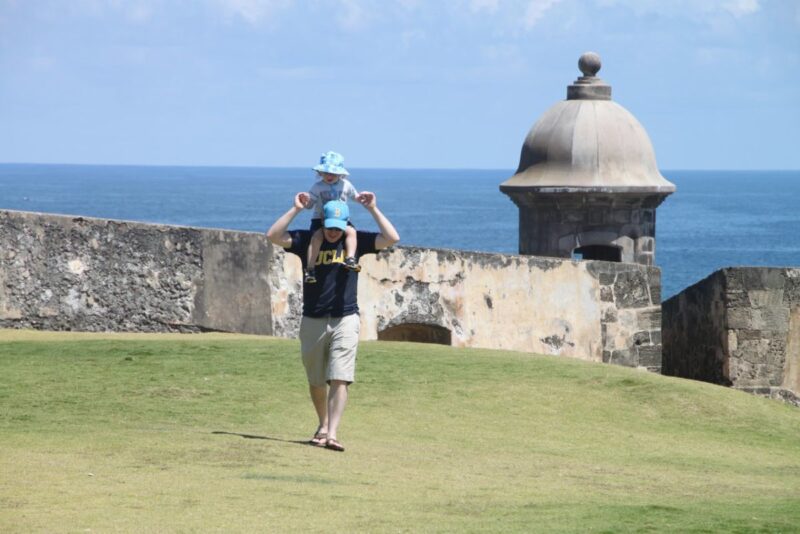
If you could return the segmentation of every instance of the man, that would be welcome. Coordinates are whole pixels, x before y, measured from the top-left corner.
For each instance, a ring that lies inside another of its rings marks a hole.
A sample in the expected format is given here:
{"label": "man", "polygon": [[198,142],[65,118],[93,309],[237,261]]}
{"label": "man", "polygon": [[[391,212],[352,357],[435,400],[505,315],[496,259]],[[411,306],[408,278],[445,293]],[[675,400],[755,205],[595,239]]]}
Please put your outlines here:
{"label": "man", "polygon": [[[303,315],[300,328],[301,353],[308,380],[311,399],[319,420],[318,429],[309,443],[337,451],[345,451],[337,437],[337,430],[347,401],[349,385],[354,381],[355,364],[360,325],[357,297],[358,271],[345,269],[344,232],[350,215],[347,203],[340,201],[330,201],[324,205],[323,235],[324,240],[319,253],[315,270],[316,284],[303,284]],[[277,220],[267,232],[267,239],[299,257],[305,266],[311,234],[308,230],[288,230],[288,226],[310,201],[308,193],[297,193],[293,207]],[[399,241],[399,235],[391,223],[377,208],[376,196],[370,192],[363,192],[355,199],[367,209],[377,223],[380,233],[357,231],[356,259],[388,247]]]}

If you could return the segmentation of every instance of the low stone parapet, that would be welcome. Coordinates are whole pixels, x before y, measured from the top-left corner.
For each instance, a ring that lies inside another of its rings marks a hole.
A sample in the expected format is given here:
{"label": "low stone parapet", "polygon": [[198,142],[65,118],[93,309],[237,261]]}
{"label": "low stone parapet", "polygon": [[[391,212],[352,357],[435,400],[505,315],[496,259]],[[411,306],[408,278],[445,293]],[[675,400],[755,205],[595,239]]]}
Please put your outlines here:
{"label": "low stone parapet", "polygon": [[93,331],[164,331],[195,332],[211,330],[263,334],[272,333],[270,295],[266,267],[272,262],[272,251],[265,239],[256,234],[11,211],[0,211],[0,327]]}
{"label": "low stone parapet", "polygon": [[[595,261],[577,261],[548,258],[413,247],[394,247],[376,255],[363,258],[359,286],[363,338],[443,342],[452,346],[503,349],[559,355],[661,371],[660,269],[641,265]],[[286,302],[301,291],[301,265],[299,259],[281,251],[284,261],[278,261],[271,275],[273,300],[272,316],[278,335],[295,336],[299,325],[300,301]]]}
{"label": "low stone parapet", "polygon": [[[301,313],[301,265],[299,259],[271,245],[263,234],[159,225],[35,213],[0,211],[0,327],[98,331],[225,331],[296,337]],[[661,370],[660,269],[641,265],[595,261],[583,261],[414,247],[395,247],[362,259],[363,270],[359,278],[362,338],[435,342],[462,347],[480,347],[542,353]]]}
{"label": "low stone parapet", "polygon": [[800,391],[800,268],[735,267],[720,270],[663,303],[663,373],[730,386],[753,393],[785,400],[800,405],[797,395]]}

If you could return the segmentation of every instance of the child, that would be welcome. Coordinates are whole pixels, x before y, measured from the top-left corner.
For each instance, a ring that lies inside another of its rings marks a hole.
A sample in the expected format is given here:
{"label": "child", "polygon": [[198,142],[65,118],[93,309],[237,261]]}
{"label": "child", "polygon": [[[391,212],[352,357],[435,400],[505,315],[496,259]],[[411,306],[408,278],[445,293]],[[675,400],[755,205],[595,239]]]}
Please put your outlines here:
{"label": "child", "polygon": [[[315,266],[323,240],[322,225],[324,203],[333,200],[340,200],[346,202],[348,198],[356,199],[360,195],[350,182],[344,177],[350,174],[343,166],[343,158],[339,153],[329,151],[323,154],[320,159],[320,163],[313,168],[320,178],[309,190],[310,201],[306,204],[306,208],[315,210],[311,223],[310,230],[314,232],[307,253],[307,263],[304,275],[304,282],[310,284],[316,283]],[[349,221],[345,231],[345,259],[344,268],[358,272],[362,269],[355,259],[357,241],[356,230]]]}

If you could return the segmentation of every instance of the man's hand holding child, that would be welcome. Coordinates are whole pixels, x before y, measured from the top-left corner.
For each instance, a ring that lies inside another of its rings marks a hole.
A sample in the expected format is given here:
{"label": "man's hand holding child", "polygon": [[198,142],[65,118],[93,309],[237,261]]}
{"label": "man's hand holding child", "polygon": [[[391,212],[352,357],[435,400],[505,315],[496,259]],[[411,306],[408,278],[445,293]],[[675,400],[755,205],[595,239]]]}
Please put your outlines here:
{"label": "man's hand holding child", "polygon": [[305,192],[300,192],[296,194],[294,201],[294,206],[298,209],[304,209],[307,207],[311,200],[309,193]]}
{"label": "man's hand holding child", "polygon": [[363,205],[367,209],[373,209],[376,205],[376,197],[374,193],[366,191],[359,193],[356,199],[359,203]]}

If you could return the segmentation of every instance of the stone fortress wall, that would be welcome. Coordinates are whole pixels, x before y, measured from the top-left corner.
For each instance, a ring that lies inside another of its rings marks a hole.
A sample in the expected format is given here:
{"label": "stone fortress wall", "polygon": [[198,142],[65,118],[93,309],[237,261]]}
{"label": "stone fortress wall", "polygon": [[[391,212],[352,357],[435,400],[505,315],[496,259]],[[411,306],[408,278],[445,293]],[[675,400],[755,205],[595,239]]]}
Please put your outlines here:
{"label": "stone fortress wall", "polygon": [[[223,331],[294,337],[299,327],[301,296],[300,260],[271,245],[262,234],[0,210],[0,327],[96,331]],[[581,261],[400,246],[363,258],[359,287],[363,339],[431,341],[461,347],[484,347],[560,355],[661,371],[660,269],[648,266],[600,261]]]}
{"label": "stone fortress wall", "polygon": [[272,321],[268,278],[262,267],[270,263],[272,251],[258,235],[162,226],[96,219],[7,211],[0,211],[0,326],[56,330],[105,331],[163,331],[196,332],[211,330],[270,333]]}
{"label": "stone fortress wall", "polygon": [[800,407],[800,268],[738,267],[720,270],[663,303],[663,373],[730,386],[748,392],[785,400]]}
{"label": "stone fortress wall", "polygon": [[[671,375],[715,383],[800,404],[800,268],[731,268],[720,270],[663,303],[663,361],[660,269],[631,263],[586,261],[399,246],[365,258],[359,284],[363,339],[426,341],[461,347],[481,347],[558,355],[643,368]],[[299,259],[270,244],[262,234],[0,210],[0,327],[56,330],[180,332],[222,331],[292,337],[298,332],[301,308],[301,267]]]}
{"label": "stone fortress wall", "polygon": [[[398,246],[365,259],[359,280],[362,338],[435,342],[462,347],[482,347],[554,354],[662,371],[661,271],[654,266],[656,209],[676,188],[659,173],[653,147],[642,125],[625,109],[611,100],[611,87],[596,75],[602,66],[599,55],[587,51],[577,62],[582,75],[567,87],[567,99],[554,104],[534,125],[523,143],[518,171],[499,187],[520,209],[520,256]],[[57,330],[200,331],[211,330],[293,337],[298,333],[301,307],[301,266],[298,259],[271,245],[263,234],[168,226],[0,210],[0,327],[37,328]],[[663,303],[663,373],[703,380],[800,403],[800,268],[732,268],[721,270]],[[587,261],[570,260],[575,253]]]}

